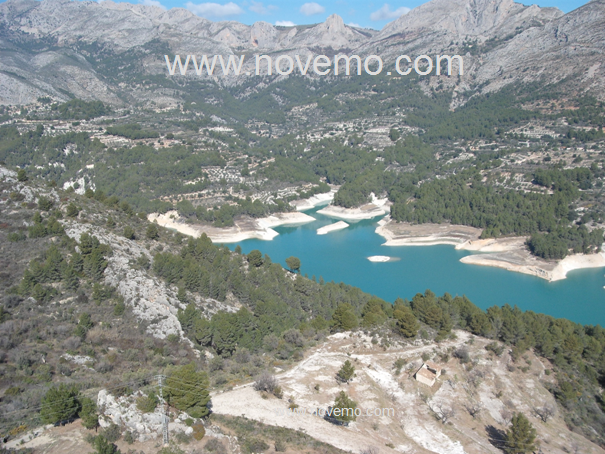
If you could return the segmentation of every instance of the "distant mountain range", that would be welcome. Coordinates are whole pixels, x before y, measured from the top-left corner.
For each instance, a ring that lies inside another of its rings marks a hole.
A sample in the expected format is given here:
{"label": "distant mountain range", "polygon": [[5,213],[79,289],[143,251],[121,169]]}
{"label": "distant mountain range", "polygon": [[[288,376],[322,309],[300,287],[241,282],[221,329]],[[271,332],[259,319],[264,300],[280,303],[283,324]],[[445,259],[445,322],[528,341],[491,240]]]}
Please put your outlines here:
{"label": "distant mountain range", "polygon": [[[468,90],[495,91],[508,84],[537,82],[560,85],[571,95],[587,92],[605,100],[605,0],[594,0],[566,15],[554,8],[527,7],[509,0],[432,0],[392,22],[379,31],[347,26],[337,14],[318,25],[284,27],[258,22],[250,26],[233,21],[212,22],[181,8],[166,10],[156,7],[106,1],[100,3],[63,0],[10,0],[0,5],[0,105],[28,104],[45,95],[57,100],[66,100],[72,97],[101,100],[116,105],[130,103],[134,99],[153,99],[153,90],[141,82],[145,76],[167,76],[164,54],[226,55],[233,54],[249,56],[246,65],[252,65],[254,53],[320,54],[379,55],[386,61],[402,54],[411,55],[459,54],[464,56],[465,74],[461,77],[445,78],[445,84],[460,93]],[[214,80],[230,86],[246,79],[220,76]],[[160,105],[168,99],[179,101],[179,93],[158,99]]]}

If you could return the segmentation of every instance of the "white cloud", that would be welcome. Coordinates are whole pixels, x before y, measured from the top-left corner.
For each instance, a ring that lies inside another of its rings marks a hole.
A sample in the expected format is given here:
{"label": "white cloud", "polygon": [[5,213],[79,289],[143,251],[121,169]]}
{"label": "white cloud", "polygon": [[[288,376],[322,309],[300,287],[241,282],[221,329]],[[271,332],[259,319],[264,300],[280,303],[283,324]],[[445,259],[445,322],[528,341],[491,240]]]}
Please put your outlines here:
{"label": "white cloud", "polygon": [[207,2],[208,3],[195,4],[191,2],[187,2],[185,6],[187,10],[188,10],[199,16],[207,18],[220,18],[239,15],[244,13],[243,9],[236,4],[232,2],[227,3],[223,5],[217,3]]}
{"label": "white cloud", "polygon": [[164,10],[168,9],[162,5],[158,0],[139,0],[139,4],[141,4],[147,6],[155,6],[160,8]]}
{"label": "white cloud", "polygon": [[351,27],[361,28],[362,27],[358,24],[352,22],[347,24],[347,25]]}
{"label": "white cloud", "polygon": [[323,13],[325,12],[325,8],[317,3],[313,2],[309,3],[304,3],[300,9],[300,12],[307,16],[309,16]]}
{"label": "white cloud", "polygon": [[275,25],[277,26],[292,27],[296,25],[296,24],[291,21],[276,21]]}
{"label": "white cloud", "polygon": [[390,20],[395,19],[409,12],[411,8],[404,7],[400,7],[393,11],[391,11],[389,4],[385,3],[380,9],[370,14],[370,20],[375,21]]}
{"label": "white cloud", "polygon": [[266,14],[270,12],[278,9],[278,7],[274,5],[268,5],[266,8],[263,3],[252,0],[251,3],[252,5],[248,8],[249,10],[258,14]]}

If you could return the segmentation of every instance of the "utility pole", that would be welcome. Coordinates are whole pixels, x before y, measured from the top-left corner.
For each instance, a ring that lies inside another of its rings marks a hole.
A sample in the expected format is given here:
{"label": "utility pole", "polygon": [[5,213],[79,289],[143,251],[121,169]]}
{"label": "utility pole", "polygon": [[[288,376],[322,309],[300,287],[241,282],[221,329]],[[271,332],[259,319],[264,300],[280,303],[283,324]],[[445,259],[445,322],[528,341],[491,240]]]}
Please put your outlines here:
{"label": "utility pole", "polygon": [[168,425],[169,421],[168,412],[168,408],[167,404],[164,400],[163,395],[163,387],[164,381],[167,377],[164,375],[158,375],[155,377],[158,381],[159,391],[159,395],[161,403],[162,408],[161,412],[163,429],[163,443],[165,447],[169,446],[169,436]]}

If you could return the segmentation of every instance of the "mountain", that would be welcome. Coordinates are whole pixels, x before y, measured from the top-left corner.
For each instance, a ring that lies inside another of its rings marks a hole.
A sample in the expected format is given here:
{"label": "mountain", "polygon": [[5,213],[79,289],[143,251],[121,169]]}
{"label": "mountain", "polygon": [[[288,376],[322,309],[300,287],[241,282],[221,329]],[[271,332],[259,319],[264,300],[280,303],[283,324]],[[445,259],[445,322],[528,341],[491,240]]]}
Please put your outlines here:
{"label": "mountain", "polygon": [[[211,22],[179,7],[167,11],[158,7],[111,2],[74,2],[66,0],[10,0],[0,5],[0,103],[9,105],[29,103],[44,95],[62,101],[74,97],[100,100],[112,104],[128,103],[135,99],[158,97],[159,92],[134,94],[134,88],[118,84],[138,75],[166,75],[164,53],[226,55],[252,52],[302,54],[318,53],[377,54],[388,60],[405,53],[415,56],[422,54],[462,54],[465,59],[465,76],[460,80],[448,80],[445,84],[461,92],[479,87],[491,92],[516,81],[530,82],[544,77],[550,84],[573,78],[573,89],[589,90],[602,98],[603,70],[598,58],[605,51],[604,1],[596,0],[566,15],[557,9],[522,5],[509,0],[433,0],[418,7],[389,24],[380,32],[346,26],[338,15],[332,15],[324,23],[308,26],[278,27],[265,22],[258,22],[250,26],[233,21]],[[228,85],[242,83],[240,78],[225,77]],[[253,60],[249,58],[244,68],[252,68]]]}

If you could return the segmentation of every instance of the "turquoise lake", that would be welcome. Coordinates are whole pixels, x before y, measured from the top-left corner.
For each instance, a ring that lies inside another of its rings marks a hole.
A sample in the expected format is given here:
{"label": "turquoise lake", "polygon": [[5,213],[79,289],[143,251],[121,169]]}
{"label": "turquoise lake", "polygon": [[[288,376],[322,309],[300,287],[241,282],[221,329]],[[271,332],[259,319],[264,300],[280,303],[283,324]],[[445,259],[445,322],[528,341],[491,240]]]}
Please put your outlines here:
{"label": "turquoise lake", "polygon": [[[296,255],[301,261],[301,273],[322,278],[326,281],[342,282],[358,287],[391,303],[398,297],[411,299],[416,293],[430,289],[438,295],[448,292],[453,295],[465,295],[475,304],[483,309],[495,305],[516,305],[523,309],[569,319],[580,323],[605,326],[605,267],[572,271],[565,280],[551,282],[532,276],[491,267],[464,264],[459,262],[460,258],[472,254],[467,251],[460,251],[448,245],[405,247],[393,247],[381,246],[386,240],[374,232],[379,218],[350,224],[349,228],[318,236],[316,230],[320,227],[338,221],[318,214],[313,210],[305,213],[317,218],[316,222],[294,227],[283,226],[274,229],[280,234],[271,241],[249,240],[228,245],[232,250],[239,243],[244,253],[257,249],[285,267],[285,258]],[[384,255],[401,259],[395,262],[373,263],[366,258],[375,255]]]}

